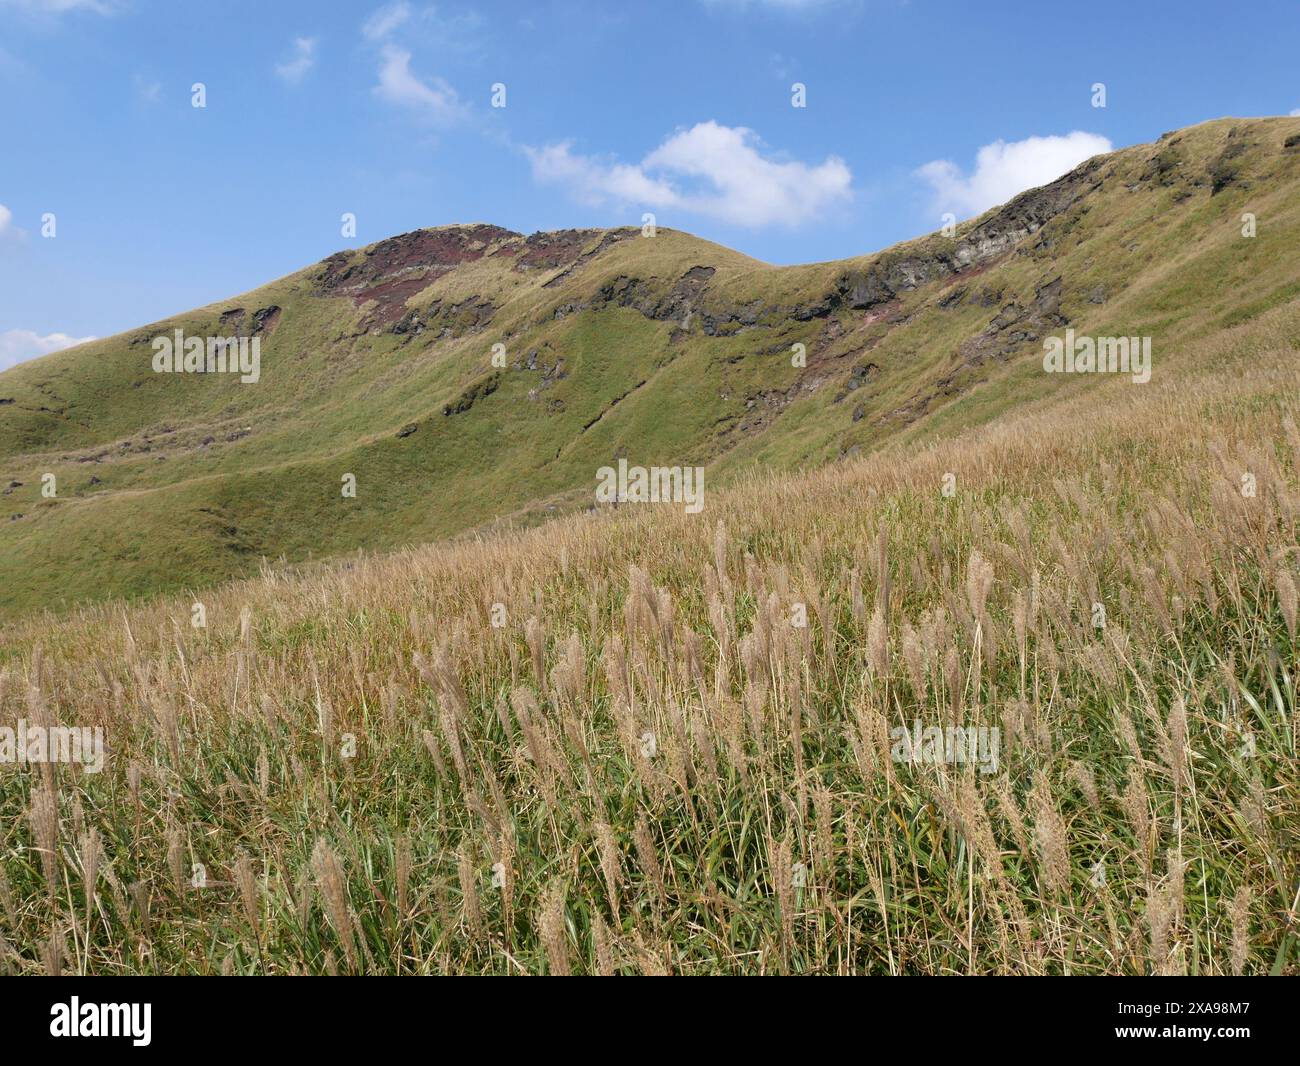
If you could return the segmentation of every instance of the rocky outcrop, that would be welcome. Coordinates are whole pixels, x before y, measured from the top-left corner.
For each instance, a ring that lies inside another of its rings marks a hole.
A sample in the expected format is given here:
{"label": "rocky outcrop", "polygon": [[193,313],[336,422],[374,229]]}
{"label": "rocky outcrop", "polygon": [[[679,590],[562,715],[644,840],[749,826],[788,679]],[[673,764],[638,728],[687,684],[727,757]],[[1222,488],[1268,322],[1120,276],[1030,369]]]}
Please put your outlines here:
{"label": "rocky outcrop", "polygon": [[[273,332],[280,319],[281,309],[277,304],[255,310],[251,318],[251,335],[268,334]],[[246,309],[242,307],[235,307],[223,311],[219,317],[219,327],[222,333],[240,335],[249,322]]]}
{"label": "rocky outcrop", "polygon": [[1236,128],[1229,132],[1228,143],[1216,159],[1212,161],[1207,171],[1207,175],[1211,183],[1211,196],[1215,195],[1239,180],[1240,170],[1239,157],[1244,154],[1249,146],[1246,140]]}
{"label": "rocky outcrop", "polygon": [[252,335],[269,334],[273,332],[281,317],[281,308],[275,304],[258,310],[253,315],[253,322]]}
{"label": "rocky outcrop", "polygon": [[480,378],[465,390],[461,394],[456,401],[445,405],[442,412],[445,417],[469,411],[477,401],[495,392],[500,383],[501,376],[499,372],[494,372]]}
{"label": "rocky outcrop", "polygon": [[373,305],[363,324],[365,331],[392,325],[406,314],[406,300],[461,264],[478,260],[502,242],[522,241],[522,235],[490,224],[415,231],[385,240],[361,252],[340,252],[323,260],[316,281],[316,291],[323,296],[349,296],[356,306]]}
{"label": "rocky outcrop", "polygon": [[983,331],[963,342],[959,349],[961,367],[976,367],[990,359],[1001,359],[1026,342],[1039,340],[1047,330],[1068,325],[1068,319],[1060,312],[1060,301],[1063,278],[1059,275],[1036,289],[1034,300],[1023,306],[1015,301],[1006,304]]}
{"label": "rocky outcrop", "polygon": [[400,336],[417,336],[427,332],[433,332],[436,339],[455,338],[480,332],[492,321],[497,309],[493,302],[479,296],[472,296],[462,301],[448,304],[441,300],[436,300],[425,310],[411,309],[389,327],[389,331]]}
{"label": "rocky outcrop", "polygon": [[840,277],[835,290],[816,303],[796,308],[793,317],[802,321],[831,314],[842,307],[863,311],[881,305],[928,283],[956,275],[987,264],[1006,253],[1100,186],[1104,158],[1098,157],[1085,162],[1065,176],[1045,186],[1022,193],[975,226],[951,246],[922,250],[884,254],[861,271],[848,271]]}
{"label": "rocky outcrop", "polygon": [[[546,234],[535,234],[529,238],[530,243],[536,238],[575,234],[582,235],[583,239],[577,246],[576,254],[570,245],[565,254],[573,258],[561,259],[548,258],[541,261],[542,265],[556,265],[565,264],[565,268],[545,282],[542,287],[549,288],[556,287],[568,279],[585,264],[599,255],[612,245],[631,236],[636,235],[639,231],[632,229],[617,229],[603,232],[599,242],[587,252],[581,252],[581,248],[591,241],[593,234],[603,231],[580,230],[560,231],[560,235]],[[527,269],[535,261],[526,253],[520,256],[516,269]]]}
{"label": "rocky outcrop", "polygon": [[683,331],[697,323],[705,335],[714,336],[757,325],[767,314],[779,312],[780,308],[768,308],[760,299],[735,307],[709,298],[709,282],[717,271],[713,266],[697,265],[687,270],[667,291],[645,279],[622,275],[601,287],[591,300],[583,302],[567,302],[556,307],[552,313],[557,320],[581,311],[612,306],[632,308],[651,320],[675,322]]}

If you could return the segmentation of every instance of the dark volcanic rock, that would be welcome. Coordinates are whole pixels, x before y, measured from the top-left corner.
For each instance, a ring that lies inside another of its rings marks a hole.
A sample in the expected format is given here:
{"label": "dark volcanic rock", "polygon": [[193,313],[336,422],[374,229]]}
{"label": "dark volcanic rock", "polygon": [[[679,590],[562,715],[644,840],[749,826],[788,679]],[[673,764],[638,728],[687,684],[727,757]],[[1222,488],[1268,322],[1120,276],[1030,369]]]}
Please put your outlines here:
{"label": "dark volcanic rock", "polygon": [[1216,195],[1239,179],[1239,165],[1235,162],[1248,148],[1247,141],[1237,136],[1239,131],[1235,129],[1229,132],[1229,142],[1217,158],[1210,164],[1207,173],[1211,181],[1211,196]]}
{"label": "dark volcanic rock", "polygon": [[362,253],[340,252],[322,261],[316,289],[323,295],[351,297],[358,308],[372,300],[376,305],[364,324],[367,329],[389,325],[404,317],[406,300],[460,264],[480,259],[499,243],[522,239],[521,235],[497,226],[478,225],[414,231],[382,241]]}
{"label": "dark volcanic rock", "polygon": [[500,372],[494,372],[478,380],[463,392],[457,400],[443,407],[443,416],[450,416],[470,410],[476,401],[495,392],[500,382]]}
{"label": "dark volcanic rock", "polygon": [[966,367],[978,366],[991,358],[998,359],[1004,358],[1017,347],[1027,341],[1038,340],[1046,330],[1068,324],[1068,320],[1060,311],[1060,300],[1063,278],[1058,276],[1039,287],[1028,307],[1014,301],[1004,306],[983,331],[962,343],[959,350],[962,365]]}
{"label": "dark volcanic rock", "polygon": [[277,325],[281,315],[281,308],[275,304],[258,310],[253,314],[253,335],[264,333],[272,333]]}
{"label": "dark volcanic rock", "polygon": [[883,256],[862,271],[849,271],[840,277],[835,290],[817,303],[795,309],[793,316],[801,321],[830,314],[843,306],[856,310],[865,310],[881,305],[923,285],[988,263],[1010,250],[1100,186],[1103,160],[1100,156],[1081,164],[1068,174],[1047,185],[1021,193],[964,235],[952,248],[929,252],[901,253]]}

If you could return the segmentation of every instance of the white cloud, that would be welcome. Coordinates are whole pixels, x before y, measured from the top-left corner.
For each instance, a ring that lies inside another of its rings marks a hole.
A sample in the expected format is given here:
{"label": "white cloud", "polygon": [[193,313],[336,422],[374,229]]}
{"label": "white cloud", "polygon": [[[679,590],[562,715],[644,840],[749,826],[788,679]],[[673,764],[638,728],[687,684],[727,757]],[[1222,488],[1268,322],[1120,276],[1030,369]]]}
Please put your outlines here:
{"label": "white cloud", "polygon": [[77,338],[58,332],[52,333],[42,336],[30,330],[11,329],[0,333],[0,372],[30,359],[97,339],[93,336]]}
{"label": "white cloud", "polygon": [[1018,142],[996,141],[979,149],[973,172],[966,175],[950,160],[934,160],[919,168],[915,173],[934,189],[938,209],[967,217],[977,215],[1027,189],[1049,183],[1092,156],[1113,150],[1111,142],[1103,136],[1074,130],[1065,136],[1030,137]]}
{"label": "white cloud", "polygon": [[1300,108],[1290,110],[1289,117],[1300,117]]}
{"label": "white cloud", "polygon": [[410,5],[404,0],[397,1],[375,11],[362,25],[362,33],[369,41],[380,41],[387,39],[394,30],[409,20],[411,13]]}
{"label": "white cloud", "polygon": [[611,201],[659,207],[678,204],[680,198],[671,185],[648,177],[639,166],[615,163],[602,163],[590,157],[574,154],[569,141],[537,149],[525,148],[531,162],[534,179],[544,183],[565,185],[582,202],[597,205]]}
{"label": "white cloud", "polygon": [[388,102],[415,110],[440,123],[452,122],[464,115],[464,107],[454,88],[441,78],[435,76],[427,82],[423,81],[410,70],[411,53],[395,45],[385,44],[382,49],[378,83],[374,88],[375,94]]}
{"label": "white cloud", "polygon": [[282,63],[276,65],[275,70],[276,75],[287,84],[298,85],[315,64],[315,55],[316,39],[309,37],[298,37],[293,40],[292,57]]}
{"label": "white cloud", "polygon": [[403,43],[435,42],[441,54],[453,51],[465,51],[472,47],[470,41],[481,22],[481,17],[473,12],[448,19],[441,18],[436,8],[430,5],[416,10],[405,0],[398,0],[372,12],[361,26],[362,36],[379,50],[378,82],[373,89],[374,94],[385,101],[410,110],[440,125],[450,124],[465,117],[470,110],[447,80],[435,75],[423,79],[411,70],[412,51],[393,42],[394,33],[401,27]]}
{"label": "white cloud", "polygon": [[0,8],[11,8],[35,14],[57,15],[72,11],[84,10],[103,15],[110,15],[115,12],[116,4],[107,0],[0,0]]}
{"label": "white cloud", "polygon": [[413,6],[406,0],[398,0],[374,11],[361,25],[361,35],[372,44],[379,44],[392,40],[396,31],[402,29],[402,43],[418,48],[427,45],[438,48],[441,53],[479,51],[480,33],[487,24],[485,17],[476,11],[468,10],[445,16],[436,5]]}
{"label": "white cloud", "polygon": [[739,226],[760,227],[775,224],[794,226],[812,219],[851,196],[851,172],[845,163],[834,155],[815,165],[766,157],[759,152],[762,143],[753,130],[706,121],[674,134],[637,164],[625,164],[572,153],[570,142],[526,149],[536,181],[564,185],[579,200],[596,205],[608,203],[683,210]]}
{"label": "white cloud", "polygon": [[6,205],[0,204],[0,244],[25,241],[28,233],[14,224],[12,211]]}

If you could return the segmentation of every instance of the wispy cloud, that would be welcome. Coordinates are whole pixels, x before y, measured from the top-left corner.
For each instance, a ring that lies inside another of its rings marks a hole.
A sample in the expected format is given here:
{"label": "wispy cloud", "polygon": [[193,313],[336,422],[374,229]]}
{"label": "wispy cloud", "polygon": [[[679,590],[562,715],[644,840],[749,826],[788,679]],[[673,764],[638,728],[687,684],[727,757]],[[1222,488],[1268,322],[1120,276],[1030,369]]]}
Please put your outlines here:
{"label": "wispy cloud", "polygon": [[565,186],[577,199],[594,205],[609,204],[678,209],[744,227],[797,226],[818,217],[851,198],[851,171],[841,159],[832,155],[817,165],[763,155],[761,140],[753,130],[706,121],[675,133],[635,165],[573,153],[571,141],[526,150],[536,181]]}
{"label": "wispy cloud", "polygon": [[4,370],[33,358],[97,339],[93,336],[78,338],[56,331],[42,336],[31,330],[11,329],[0,333],[0,371]]}
{"label": "wispy cloud", "polygon": [[442,78],[435,76],[423,80],[410,70],[411,55],[409,51],[392,44],[385,44],[382,49],[377,84],[372,91],[381,99],[389,103],[406,108],[440,124],[449,124],[463,117],[465,113],[465,106],[460,100],[454,88]]}
{"label": "wispy cloud", "polygon": [[964,217],[977,215],[1027,189],[1049,183],[1092,156],[1113,150],[1108,138],[1086,132],[1074,131],[1064,136],[1031,137],[1015,142],[996,141],[979,149],[973,169],[968,175],[950,160],[933,160],[914,172],[933,189],[937,209]]}
{"label": "wispy cloud", "polygon": [[0,203],[0,235],[4,235],[9,229],[12,219],[12,212],[4,205]]}
{"label": "wispy cloud", "polygon": [[481,45],[481,32],[485,25],[484,16],[469,9],[447,15],[435,5],[414,6],[406,0],[397,0],[375,10],[361,25],[361,36],[373,46],[392,41],[397,31],[401,29],[401,44],[418,50],[425,46],[436,47],[440,55],[451,53],[470,53],[478,51]]}
{"label": "wispy cloud", "polygon": [[376,42],[386,40],[399,27],[411,18],[411,6],[404,0],[397,1],[375,11],[362,25],[362,34],[366,39]]}
{"label": "wispy cloud", "polygon": [[298,85],[315,64],[316,37],[297,37],[293,40],[290,58],[275,66],[275,74],[288,85]]}
{"label": "wispy cloud", "polygon": [[433,34],[443,48],[450,46],[456,35],[449,24],[439,19],[435,8],[427,7],[417,11],[405,0],[398,0],[373,12],[362,25],[361,34],[368,42],[379,47],[378,81],[372,90],[376,97],[439,125],[449,125],[465,117],[469,110],[451,84],[438,75],[419,76],[411,69],[412,51],[393,42],[392,37],[399,28],[408,27],[403,33],[403,41],[423,36],[432,30],[446,30]]}
{"label": "wispy cloud", "polygon": [[8,8],[34,15],[59,15],[76,11],[85,11],[105,16],[115,14],[121,5],[115,0],[0,0],[0,9]]}

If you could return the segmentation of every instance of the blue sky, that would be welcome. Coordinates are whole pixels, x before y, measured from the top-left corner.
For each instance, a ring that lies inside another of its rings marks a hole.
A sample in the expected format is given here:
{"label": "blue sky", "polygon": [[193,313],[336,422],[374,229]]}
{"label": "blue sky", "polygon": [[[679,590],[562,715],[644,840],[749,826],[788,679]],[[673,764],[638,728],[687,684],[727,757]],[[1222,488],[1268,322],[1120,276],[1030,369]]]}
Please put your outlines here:
{"label": "blue sky", "polygon": [[[772,263],[808,262],[862,254],[940,227],[945,210],[963,218],[1058,174],[1095,151],[1151,140],[1166,130],[1216,117],[1285,114],[1300,108],[1300,6],[1295,0],[1056,3],[940,0],[544,0],[455,3],[192,2],[185,0],[0,0],[0,368],[84,337],[105,336],[246,290],[345,248],[424,226],[483,220],[520,230],[639,224],[643,213]],[[356,238],[340,235],[342,213],[356,214]],[[191,106],[196,81],[206,88],[206,108]],[[806,86],[805,107],[791,106],[795,82]],[[1106,107],[1093,107],[1095,82],[1105,84]],[[505,107],[491,106],[496,83],[505,84]],[[42,236],[44,214],[55,216],[55,237]]]}

